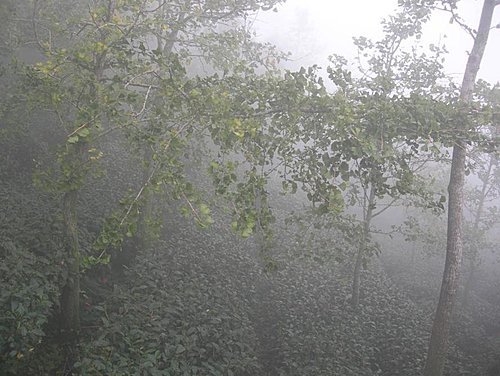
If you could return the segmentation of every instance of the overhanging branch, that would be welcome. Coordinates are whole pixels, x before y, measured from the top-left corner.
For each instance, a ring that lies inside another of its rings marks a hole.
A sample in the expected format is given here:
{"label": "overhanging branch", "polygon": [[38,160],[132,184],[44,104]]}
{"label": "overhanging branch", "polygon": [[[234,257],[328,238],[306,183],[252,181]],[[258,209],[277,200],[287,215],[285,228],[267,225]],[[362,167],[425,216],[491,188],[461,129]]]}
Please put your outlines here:
{"label": "overhanging branch", "polygon": [[[439,7],[434,8],[441,11],[444,11],[450,13],[452,17],[450,22],[455,22],[465,31],[471,36],[473,40],[475,40],[477,32],[474,30],[464,22],[462,18],[458,16],[453,8],[449,8],[445,7],[441,8]],[[496,0],[496,4],[500,3],[500,0]]]}

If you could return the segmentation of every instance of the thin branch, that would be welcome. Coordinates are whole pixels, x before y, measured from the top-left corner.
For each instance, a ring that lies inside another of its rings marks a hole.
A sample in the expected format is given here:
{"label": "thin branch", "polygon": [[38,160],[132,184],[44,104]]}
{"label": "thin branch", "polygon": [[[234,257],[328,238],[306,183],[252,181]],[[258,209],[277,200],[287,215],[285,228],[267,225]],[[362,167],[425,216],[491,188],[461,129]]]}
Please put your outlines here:
{"label": "thin branch", "polygon": [[396,229],[389,231],[385,231],[378,229],[371,229],[370,232],[371,233],[385,235],[392,237],[392,235],[399,232],[397,229]]}
{"label": "thin branch", "polygon": [[144,13],[154,13],[160,9],[161,8],[163,7],[168,3],[165,1],[161,2],[160,3],[157,7],[156,7],[149,10],[144,10]]}
{"label": "thin branch", "polygon": [[132,87],[145,88],[149,88],[151,87],[153,89],[160,89],[160,86],[154,85],[143,84],[137,83],[129,83],[128,86]]}
{"label": "thin branch", "polygon": [[386,204],[386,206],[377,212],[372,214],[372,218],[373,218],[381,214],[391,207],[393,206],[393,204],[400,198],[394,198],[394,199],[390,201],[390,202]]}
{"label": "thin branch", "polygon": [[[38,0],[35,0],[33,4],[32,21],[31,19],[32,23],[33,31],[36,43],[38,46],[42,51],[46,51],[46,49],[43,45],[39,38],[38,32],[36,19],[36,15],[38,4]],[[50,45],[49,47],[49,52],[50,50]]]}
{"label": "thin branch", "polygon": [[89,125],[91,123],[95,121],[97,117],[97,116],[92,119],[86,122],[81,125],[67,136],[67,138],[71,137],[72,136],[78,132],[82,129]]}
{"label": "thin branch", "polygon": [[198,214],[196,210],[189,199],[187,197],[183,191],[182,194],[182,195],[184,199],[188,204],[191,210],[197,221],[198,221],[201,225],[202,221]]}
{"label": "thin branch", "polygon": [[125,31],[124,36],[127,37],[128,37],[131,32],[135,29],[139,22],[140,18],[143,14],[146,6],[147,0],[144,0],[140,6],[139,10],[138,10],[133,22],[128,29],[128,30]]}
{"label": "thin branch", "polygon": [[281,162],[276,165],[266,172],[265,172],[264,176],[266,177],[268,176],[276,170],[282,165],[284,164],[284,160],[281,161]]}
{"label": "thin branch", "polygon": [[[124,216],[120,222],[119,226],[121,227],[130,214],[134,206],[140,198],[147,187],[158,170],[162,163],[158,162],[153,168],[148,178],[139,191],[132,202],[129,206],[127,211]],[[177,137],[185,128],[188,124],[184,124],[173,136],[167,143],[164,148],[164,152],[168,149],[173,138]]]}
{"label": "thin branch", "polygon": [[123,124],[122,124],[112,127],[109,128],[104,131],[96,136],[96,139],[99,139],[116,130],[119,129],[123,128]]}
{"label": "thin branch", "polygon": [[138,117],[145,111],[146,107],[150,92],[151,92],[152,86],[149,86],[146,94],[145,97],[141,110],[137,113],[133,115],[136,119]]}
{"label": "thin branch", "polygon": [[[473,29],[466,24],[455,12],[454,9],[452,9],[436,7],[435,9],[451,13],[452,17],[452,20],[455,22],[471,36],[474,41],[476,38],[476,34]],[[497,0],[497,3],[500,3],[500,0]]]}
{"label": "thin branch", "polygon": [[124,88],[126,88],[130,85],[135,86],[146,87],[150,87],[150,85],[140,84],[132,84],[133,81],[138,78],[144,75],[146,75],[154,72],[153,70],[149,70],[151,71],[142,72],[137,75],[133,77],[125,84]]}
{"label": "thin branch", "polygon": [[120,222],[119,227],[121,227],[130,214],[134,206],[140,198],[146,188],[150,183],[159,166],[159,164],[157,164],[153,169],[150,175],[137,194],[131,204],[130,204],[126,213]]}

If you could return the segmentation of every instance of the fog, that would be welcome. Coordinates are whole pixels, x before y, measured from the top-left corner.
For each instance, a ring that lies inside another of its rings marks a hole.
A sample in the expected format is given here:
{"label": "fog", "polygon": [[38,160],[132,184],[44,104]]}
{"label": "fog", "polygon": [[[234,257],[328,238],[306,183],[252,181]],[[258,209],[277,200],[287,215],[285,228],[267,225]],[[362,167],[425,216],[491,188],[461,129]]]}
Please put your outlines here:
{"label": "fog", "polygon": [[[267,0],[55,0],[51,2],[3,0],[0,4],[0,327],[0,375],[277,376],[500,376],[500,166],[499,162],[500,102],[500,2],[484,0],[494,14],[484,56],[476,54],[482,69],[460,85],[474,40],[458,23],[477,26],[483,1],[458,0],[454,23],[450,13],[431,9],[431,4],[449,4],[455,1],[399,1]],[[440,47],[449,51],[441,61]],[[352,40],[359,38],[360,51]]]}
{"label": "fog", "polygon": [[[389,0],[354,2],[338,2],[327,0],[290,0],[277,7],[278,12],[259,13],[253,21],[258,40],[271,41],[284,51],[291,52],[291,61],[284,66],[296,69],[301,66],[308,66],[316,64],[324,68],[328,65],[328,56],[335,53],[345,56],[351,61],[357,56],[357,50],[352,41],[353,37],[365,36],[374,40],[380,39],[382,35],[381,21],[393,13],[397,8],[397,1]],[[423,47],[428,47],[429,44],[444,45],[449,52],[446,58],[445,71],[460,84],[468,55],[473,41],[470,35],[461,27],[455,23],[450,23],[451,14],[447,12],[435,12],[428,24],[424,26],[424,36],[420,42]],[[482,61],[479,77],[491,83],[497,83],[500,79],[498,64],[500,53],[497,48],[488,48]],[[457,12],[466,25],[477,25],[481,11],[480,2],[473,0],[459,2]],[[500,45],[500,29],[492,31],[489,37],[490,46]],[[497,11],[493,19],[492,25],[500,25],[500,16]]]}

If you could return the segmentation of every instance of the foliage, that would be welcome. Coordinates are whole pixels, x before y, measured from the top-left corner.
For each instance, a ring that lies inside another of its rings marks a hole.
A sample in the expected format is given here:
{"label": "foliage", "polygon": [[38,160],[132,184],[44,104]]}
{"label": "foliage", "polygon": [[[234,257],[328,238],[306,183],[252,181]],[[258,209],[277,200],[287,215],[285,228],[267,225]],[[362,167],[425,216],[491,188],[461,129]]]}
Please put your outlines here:
{"label": "foliage", "polygon": [[39,349],[40,345],[46,334],[45,329],[52,311],[57,303],[58,293],[60,283],[61,265],[56,263],[55,259],[38,255],[4,240],[0,246],[0,271],[2,287],[0,298],[0,315],[2,319],[0,323],[0,362],[6,371],[14,372],[21,363],[29,361],[31,354]]}
{"label": "foliage", "polygon": [[27,363],[40,348],[46,334],[46,326],[57,305],[58,293],[63,279],[65,259],[62,253],[62,246],[60,242],[60,226],[56,219],[57,211],[51,207],[49,198],[30,189],[28,184],[24,186],[15,184],[4,175],[0,187],[0,199],[3,203],[0,215],[0,282],[2,286],[0,293],[0,362],[5,372],[12,372]]}
{"label": "foliage", "polygon": [[221,228],[201,238],[199,231],[184,223],[182,217],[176,220],[176,231],[166,240],[158,243],[156,251],[141,253],[137,264],[125,274],[125,279],[112,282],[116,286],[103,303],[90,307],[86,317],[101,321],[96,331],[89,331],[90,337],[80,347],[80,360],[76,365],[79,373],[91,375],[115,375],[143,373],[149,375],[176,375],[180,374],[197,375],[250,375],[259,374],[259,366],[254,352],[256,347],[248,314],[250,308],[253,280],[244,271],[252,267],[252,262],[232,236]]}
{"label": "foliage", "polygon": [[[386,36],[378,42],[356,37],[360,58],[354,70],[343,57],[333,56],[327,73],[336,90],[329,92],[317,66],[279,73],[276,66],[284,56],[271,46],[253,41],[248,20],[253,11],[273,9],[278,0],[197,1],[61,1],[0,3],[0,20],[15,11],[24,15],[8,22],[13,38],[0,37],[0,55],[28,39],[37,44],[38,62],[2,64],[4,92],[0,98],[0,197],[2,205],[0,212],[0,360],[9,373],[48,374],[64,371],[92,375],[243,375],[417,375],[422,365],[436,276],[414,282],[407,263],[375,262],[366,274],[358,311],[349,306],[353,259],[361,253],[363,263],[389,245],[375,246],[366,235],[371,220],[397,201],[441,211],[446,199],[421,176],[421,166],[431,160],[447,162],[443,150],[458,138],[469,141],[486,140],[483,151],[494,146],[488,132],[471,137],[471,131],[495,119],[494,91],[486,84],[479,85],[475,105],[466,107],[456,101],[456,91],[444,78],[441,67],[444,49],[432,45],[430,55],[417,48],[402,50],[404,41],[418,41],[429,14],[422,6],[389,18],[383,25]],[[60,309],[58,299],[65,282],[80,278],[82,335],[56,339]],[[465,336],[479,338],[484,328],[473,328],[475,318],[467,317],[449,365],[450,374],[471,374],[486,357],[475,359],[466,349]],[[138,241],[148,230],[162,240],[146,244]],[[297,215],[284,224],[291,205]],[[193,218],[198,230],[176,213]],[[72,250],[67,246],[71,237],[79,247]],[[237,239],[229,232],[231,228],[245,239]],[[72,262],[84,270],[74,272]],[[33,21],[27,28],[23,16]],[[77,199],[67,200],[76,191]]]}

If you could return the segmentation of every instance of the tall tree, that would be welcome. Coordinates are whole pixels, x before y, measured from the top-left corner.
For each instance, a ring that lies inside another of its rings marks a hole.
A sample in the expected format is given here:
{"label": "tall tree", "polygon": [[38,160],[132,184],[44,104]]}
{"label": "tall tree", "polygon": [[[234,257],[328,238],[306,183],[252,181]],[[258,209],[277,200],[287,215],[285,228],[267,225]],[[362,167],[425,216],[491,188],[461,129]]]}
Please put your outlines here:
{"label": "tall tree", "polygon": [[[325,113],[316,109],[320,115],[314,123],[303,122],[299,140],[295,155],[290,165],[291,181],[300,182],[319,214],[332,214],[332,223],[337,223],[340,232],[346,231],[345,220],[350,221],[351,225],[346,234],[350,246],[355,249],[352,285],[352,304],[355,308],[359,303],[362,269],[375,249],[370,239],[372,220],[406,197],[419,197],[429,205],[442,205],[441,197],[434,197],[419,184],[418,169],[435,152],[439,153],[439,140],[430,141],[429,135],[435,134],[441,124],[437,119],[446,108],[442,103],[431,101],[443,91],[438,82],[443,76],[440,61],[442,51],[437,47],[430,56],[415,49],[409,52],[404,49],[405,44],[421,37],[423,23],[428,19],[428,12],[402,12],[388,18],[383,24],[385,37],[375,42],[363,37],[354,39],[361,57],[358,63],[358,72],[351,72],[344,58],[337,56],[332,58],[332,65],[328,70],[329,76],[337,88]],[[344,216],[344,208],[360,208],[363,212],[360,216],[350,214]],[[412,96],[406,95],[410,86],[413,90]],[[353,228],[357,233],[352,235]]]}
{"label": "tall tree", "polygon": [[[57,1],[44,4],[34,2],[32,11],[33,37],[44,57],[41,62],[27,66],[24,83],[33,107],[52,114],[61,136],[60,149],[54,159],[54,167],[50,173],[39,174],[42,183],[61,195],[68,254],[66,283],[61,300],[62,320],[66,329],[77,332],[79,327],[80,264],[83,256],[79,244],[78,199],[93,167],[102,156],[99,140],[111,134],[126,138],[135,149],[152,151],[146,156],[148,169],[139,191],[125,199],[121,212],[106,223],[97,243],[105,251],[106,247],[118,244],[125,234],[134,234],[144,193],[153,188],[170,187],[172,196],[185,202],[201,225],[210,222],[210,211],[201,201],[186,178],[183,166],[183,156],[193,135],[206,131],[218,141],[230,132],[226,123],[234,116],[225,110],[225,98],[232,101],[235,89],[222,82],[230,77],[238,77],[232,82],[246,85],[246,80],[265,64],[267,57],[274,56],[270,48],[251,42],[249,30],[239,24],[253,11],[272,8],[280,0],[248,0],[213,2],[203,1],[101,0],[86,3]],[[217,74],[203,77],[189,70],[194,56],[202,55],[209,64],[213,72],[224,71],[224,80]],[[242,43],[246,49],[236,49]]]}
{"label": "tall tree", "polygon": [[[452,164],[448,189],[449,196],[448,209],[447,246],[445,266],[439,300],[433,324],[426,363],[424,372],[425,376],[441,376],[443,372],[448,344],[450,325],[459,282],[459,275],[462,257],[462,237],[463,227],[462,223],[464,202],[464,186],[466,165],[467,145],[466,140],[457,140],[453,148]],[[475,83],[487,42],[491,26],[493,14],[495,7],[500,4],[497,0],[484,0],[480,21],[477,31],[474,35],[474,43],[467,62],[460,92],[460,99],[464,106],[468,106],[471,102]],[[452,9],[456,8],[456,1],[443,2]]]}
{"label": "tall tree", "polygon": [[497,206],[488,206],[488,201],[494,200],[498,194],[498,159],[495,154],[491,153],[485,156],[476,156],[476,163],[485,165],[483,166],[477,166],[477,176],[480,182],[479,186],[473,187],[466,193],[466,197],[470,199],[470,204],[467,206],[472,217],[471,223],[465,222],[465,228],[464,233],[466,236],[464,243],[464,253],[465,259],[469,261],[468,274],[464,284],[462,307],[468,306],[471,291],[477,270],[481,263],[481,251],[487,248],[487,232],[497,221]]}

